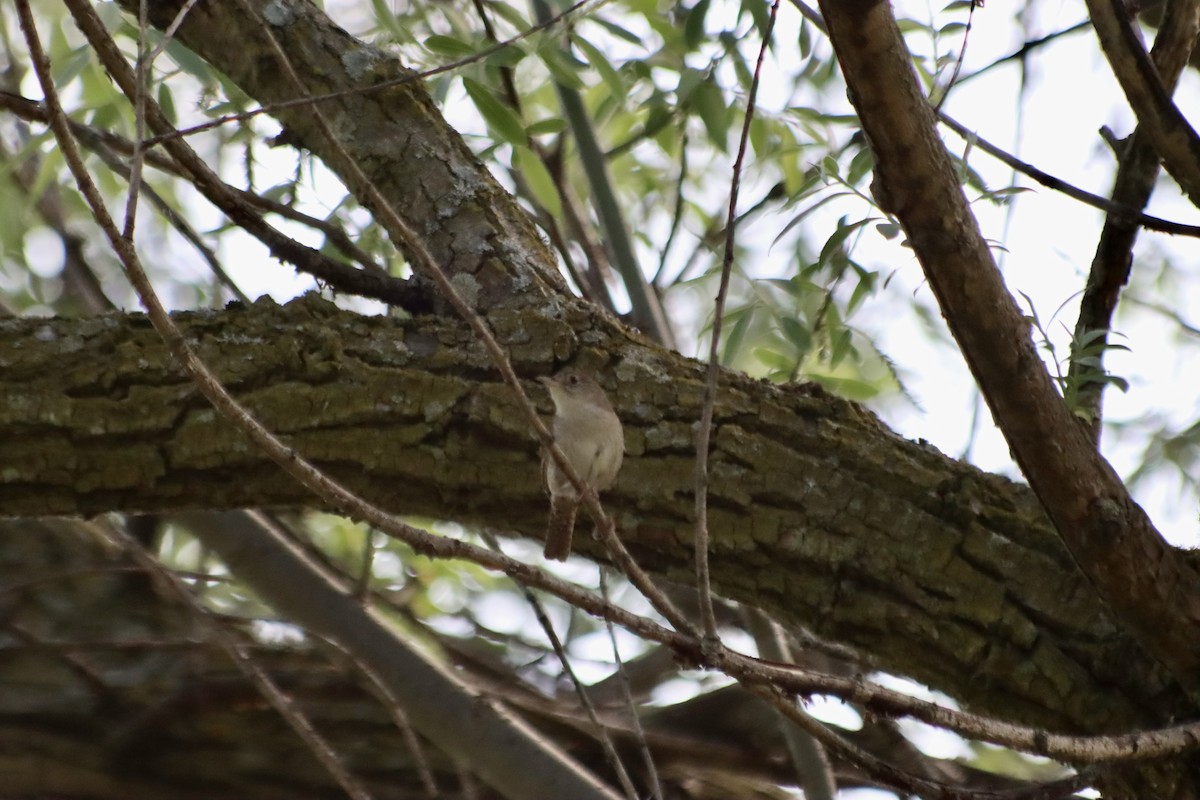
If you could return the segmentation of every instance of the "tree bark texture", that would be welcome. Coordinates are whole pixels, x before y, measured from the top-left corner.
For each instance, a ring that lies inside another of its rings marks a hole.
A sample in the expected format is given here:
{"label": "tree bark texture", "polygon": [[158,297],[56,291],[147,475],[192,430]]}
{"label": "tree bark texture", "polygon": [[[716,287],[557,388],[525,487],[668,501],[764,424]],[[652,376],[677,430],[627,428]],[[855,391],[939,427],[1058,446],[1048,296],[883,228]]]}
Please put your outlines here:
{"label": "tree bark texture", "polygon": [[[1052,531],[1028,488],[953,461],[927,445],[898,438],[862,409],[811,386],[777,387],[731,373],[724,375],[715,418],[711,523],[715,589],[863,651],[881,668],[913,676],[979,709],[1064,731],[1113,731],[1160,722],[1180,707],[1180,690],[1115,624]],[[466,326],[439,318],[364,318],[309,297],[281,307],[272,303],[177,315],[185,333],[238,398],[300,452],[379,505],[400,513],[454,519],[530,536],[541,535],[547,506],[539,481],[537,448],[507,388],[497,383]],[[144,319],[113,315],[83,320],[5,320],[0,327],[0,514],[11,517],[307,505],[310,498],[202,402]],[[560,319],[518,312],[509,317],[514,363],[531,381],[574,347],[585,360],[619,353],[603,374],[627,434],[627,464],[606,499],[623,539],[647,567],[682,582],[690,581],[691,429],[702,399],[702,365],[649,345],[581,302]],[[598,546],[585,535],[580,548],[595,554]]]}

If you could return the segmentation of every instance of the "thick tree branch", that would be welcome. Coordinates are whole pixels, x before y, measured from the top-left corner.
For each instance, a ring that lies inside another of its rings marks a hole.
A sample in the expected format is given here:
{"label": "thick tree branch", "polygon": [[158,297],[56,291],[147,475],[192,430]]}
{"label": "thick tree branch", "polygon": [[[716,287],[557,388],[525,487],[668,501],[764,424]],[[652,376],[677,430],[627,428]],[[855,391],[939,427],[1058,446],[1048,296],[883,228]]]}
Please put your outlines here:
{"label": "thick tree branch", "polygon": [[[351,37],[308,0],[249,0],[244,8],[242,3],[203,3],[192,9],[176,33],[180,41],[217,67],[257,101],[267,104],[320,95],[319,110],[337,132],[335,143],[321,131],[321,121],[308,105],[282,107],[273,112],[292,140],[315,154],[340,177],[353,194],[387,227],[387,210],[377,201],[381,199],[412,229],[421,233],[423,245],[478,309],[546,304],[567,291],[554,260],[523,209],[499,185],[440,114],[419,80],[391,55]],[[184,3],[175,0],[150,1],[150,22],[160,27],[170,23]],[[300,94],[275,57],[271,35],[280,43],[294,69],[307,83],[307,91]],[[384,90],[363,92],[365,87],[411,78]],[[403,251],[410,245],[389,228],[394,244]],[[127,9],[136,14],[137,0],[126,0]]]}
{"label": "thick tree branch", "polygon": [[1122,622],[1196,697],[1200,692],[1200,574],[1163,540],[1109,465],[1098,453],[1056,390],[1032,343],[1028,324],[1009,295],[957,181],[953,166],[937,134],[933,114],[920,90],[904,43],[887,2],[829,2],[820,4],[854,104],[876,157],[875,193],[882,206],[899,218],[950,328],[1020,466],[1075,559]]}
{"label": "thick tree branch", "polygon": [[[1164,723],[1180,695],[1117,629],[1053,536],[1028,491],[894,436],[858,408],[810,387],[777,388],[724,372],[714,415],[710,524],[715,590],[862,650],[879,665],[936,686],[979,710],[1064,731],[1111,731]],[[178,315],[185,335],[241,402],[305,456],[369,499],[394,511],[480,523],[527,535],[540,535],[546,514],[536,450],[509,389],[464,377],[490,374],[486,356],[462,323],[435,320],[364,319],[309,299],[280,308],[267,301],[246,309]],[[0,323],[0,515],[31,515],[308,504],[310,496],[210,411],[141,320],[115,316],[88,320],[7,320]],[[608,501],[623,539],[648,568],[684,580],[689,573],[692,427],[703,397],[703,367],[630,336],[600,313],[581,303],[563,320],[523,313],[496,315],[507,332],[524,331],[527,343],[512,350],[518,372],[539,375],[554,359],[580,349],[620,353],[610,391],[627,431],[628,460]],[[580,547],[595,555],[599,545],[586,539]]]}

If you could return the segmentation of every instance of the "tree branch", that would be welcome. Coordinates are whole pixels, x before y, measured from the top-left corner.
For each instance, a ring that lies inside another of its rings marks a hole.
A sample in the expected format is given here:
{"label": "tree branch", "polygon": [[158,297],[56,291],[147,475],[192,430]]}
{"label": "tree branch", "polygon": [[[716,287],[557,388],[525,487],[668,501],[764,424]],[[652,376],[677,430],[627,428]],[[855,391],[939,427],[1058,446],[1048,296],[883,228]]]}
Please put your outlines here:
{"label": "tree branch", "polygon": [[873,188],[882,207],[898,216],[950,328],[1019,465],[1078,564],[1125,626],[1198,698],[1200,689],[1200,601],[1200,574],[1163,540],[1107,462],[1100,456],[1058,393],[1032,343],[1028,325],[1007,290],[959,186],[951,162],[935,130],[934,116],[919,88],[907,50],[887,2],[826,2],[820,5],[853,102],[876,157],[876,176]]}
{"label": "tree branch", "polygon": [[[1078,400],[1094,441],[1099,444],[1102,427],[1102,399],[1106,383],[1101,379],[1086,379],[1086,373],[1102,373],[1109,329],[1121,291],[1128,281],[1132,265],[1133,247],[1141,227],[1125,216],[1110,213],[1105,220],[1081,301],[1073,340],[1081,343],[1092,331],[1104,334],[1090,342],[1087,366],[1080,364],[1078,354],[1072,357],[1069,375],[1078,382]],[[1193,0],[1169,0],[1152,51],[1154,62],[1165,89],[1172,94],[1200,32],[1200,4]],[[1159,173],[1160,158],[1147,133],[1139,125],[1124,144],[1111,196],[1113,202],[1140,211],[1148,203]]]}
{"label": "tree branch", "polygon": [[[1061,730],[1100,731],[1161,724],[1179,699],[1160,669],[1119,632],[1053,535],[1029,491],[892,435],[868,414],[811,386],[774,387],[723,371],[714,412],[710,521],[714,590],[861,650],[882,667],[924,681],[983,711]],[[437,319],[365,319],[308,298],[281,308],[268,301],[227,311],[175,315],[184,335],[242,404],[306,458],[382,508],[539,536],[546,518],[537,454],[513,395],[504,385],[463,377],[488,373],[486,356],[462,323]],[[311,496],[210,412],[139,317],[110,316],[91,320],[0,320],[0,516],[312,504]],[[670,576],[690,574],[692,427],[703,400],[703,366],[631,336],[600,312],[580,302],[561,320],[525,314],[497,316],[506,330],[524,331],[528,343],[511,351],[519,374],[543,374],[566,341],[623,356],[611,371],[629,447],[621,477],[607,501],[627,545],[649,569]],[[595,556],[604,550],[585,536],[580,549]],[[1057,675],[1049,693],[1041,675]]]}
{"label": "tree branch", "polygon": [[1085,0],[1102,49],[1138,120],[1138,125],[1163,160],[1167,170],[1177,181],[1195,205],[1200,206],[1200,138],[1173,102],[1134,25],[1136,21],[1132,13],[1121,0]]}
{"label": "tree branch", "polygon": [[444,669],[394,634],[382,619],[362,607],[355,595],[267,527],[253,525],[245,515],[191,514],[183,518],[185,525],[204,543],[217,552],[233,572],[287,618],[348,650],[374,673],[398,701],[415,729],[447,752],[457,753],[490,785],[509,798],[560,797],[616,800],[620,797],[574,763],[563,752],[495,701],[471,691]]}

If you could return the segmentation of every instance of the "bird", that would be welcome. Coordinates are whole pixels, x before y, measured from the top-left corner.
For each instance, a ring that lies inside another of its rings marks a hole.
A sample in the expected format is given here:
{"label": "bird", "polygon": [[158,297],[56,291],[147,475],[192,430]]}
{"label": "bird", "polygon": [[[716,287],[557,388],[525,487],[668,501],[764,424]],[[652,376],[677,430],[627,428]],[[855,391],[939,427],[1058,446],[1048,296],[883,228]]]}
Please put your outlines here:
{"label": "bird", "polygon": [[[548,390],[556,408],[551,427],[553,439],[579,477],[597,494],[613,485],[620,469],[624,453],[624,437],[622,425],[608,397],[602,388],[590,374],[578,368],[569,367],[552,376],[539,379]],[[551,500],[544,552],[545,559],[564,561],[570,553],[575,520],[581,496],[548,450],[543,448],[542,457],[543,482]]]}

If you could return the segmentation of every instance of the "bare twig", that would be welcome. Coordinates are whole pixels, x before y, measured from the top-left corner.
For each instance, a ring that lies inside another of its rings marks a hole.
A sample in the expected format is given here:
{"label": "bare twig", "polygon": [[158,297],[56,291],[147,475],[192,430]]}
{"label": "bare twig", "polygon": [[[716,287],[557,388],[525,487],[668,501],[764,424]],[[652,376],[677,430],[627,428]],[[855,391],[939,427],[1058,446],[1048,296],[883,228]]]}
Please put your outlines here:
{"label": "bare twig", "polygon": [[[606,758],[628,800],[637,800],[638,794],[609,734],[607,726],[600,720],[595,707],[584,685],[575,671],[568,655],[541,602],[528,586],[517,580],[516,585],[533,612],[554,653],[570,682],[599,742]],[[500,547],[496,537],[489,532],[484,532],[483,537],[488,546],[499,553]],[[611,599],[604,594],[604,601],[611,603]]]}
{"label": "bare twig", "polygon": [[[837,792],[837,783],[835,774],[822,744],[806,731],[793,724],[786,718],[781,718],[780,725],[795,770],[798,783],[804,791],[805,800],[833,800]],[[744,606],[743,611],[747,629],[753,636],[761,657],[775,661],[792,662],[792,653],[781,626],[761,610]],[[806,713],[803,709],[797,708],[797,713]]]}
{"label": "bare twig", "polygon": [[1067,778],[1013,791],[987,791],[976,788],[964,789],[911,774],[858,747],[800,709],[795,701],[777,689],[760,684],[744,684],[749,691],[772,705],[785,716],[819,741],[826,747],[859,766],[875,779],[905,794],[938,800],[1050,800],[1072,794],[1080,789],[1088,787],[1095,779],[1095,775],[1086,770]]}
{"label": "bare twig", "polygon": [[726,299],[734,257],[737,208],[741,175],[747,149],[761,71],[777,15],[780,0],[773,1],[763,35],[748,96],[737,156],[734,163],[726,223],[724,255],[719,288],[715,301],[704,402],[696,437],[696,455],[694,473],[695,497],[694,554],[701,616],[706,640],[714,644],[719,640],[713,611],[708,559],[707,501],[708,497],[708,455],[720,368],[720,338]]}
{"label": "bare twig", "polygon": [[[1200,651],[1189,644],[1200,638],[1200,573],[1180,552],[1171,547],[1080,427],[1037,354],[1026,320],[1009,292],[960,187],[957,174],[936,130],[933,114],[920,89],[890,5],[882,3],[855,10],[831,0],[820,2],[850,94],[875,155],[874,196],[900,221],[952,333],[1020,467],[1074,559],[1130,633],[1189,691],[1200,691]],[[946,220],[954,220],[956,236],[946,235]],[[1179,611],[1164,618],[1162,608]]]}
{"label": "bare twig", "polygon": [[[1163,233],[1195,237],[1200,237],[1200,226],[1186,225],[1165,220],[1142,213],[1140,208],[1127,206],[1096,194],[1088,192],[1016,158],[999,147],[980,137],[964,125],[938,109],[937,118],[960,136],[971,141],[983,150],[1011,168],[1047,187],[1122,219],[1135,220],[1141,227]],[[801,0],[789,0],[819,31],[829,34],[823,16]],[[1025,47],[1006,58],[1020,58],[1028,51]],[[1081,23],[1053,36],[1073,32],[1086,23]],[[960,84],[973,76],[968,74],[959,80]],[[1045,40],[1038,40],[1030,45],[1042,45]]]}
{"label": "bare twig", "polygon": [[[623,699],[629,714],[630,724],[635,739],[641,753],[651,787],[651,794],[654,800],[663,800],[664,795],[656,764],[649,746],[630,684],[628,671],[620,654],[620,650],[613,624],[606,620],[604,624],[608,635]],[[611,602],[608,579],[605,566],[599,565],[599,586],[601,594],[607,601]]]}
{"label": "bare twig", "polygon": [[964,125],[940,111],[937,118],[957,134],[1008,166],[1047,187],[1101,210],[1118,219],[1134,221],[1141,227],[1158,232],[1191,237],[1200,237],[1200,226],[1182,224],[1145,214],[1137,208],[1088,192],[1022,161],[1001,148],[980,137]]}
{"label": "bare twig", "polygon": [[250,654],[249,650],[197,600],[176,574],[166,568],[133,537],[117,526],[100,523],[82,522],[83,527],[92,531],[96,536],[115,541],[148,573],[170,592],[187,609],[206,632],[227,654],[263,696],[297,734],[325,769],[329,772],[348,795],[355,800],[371,800],[371,796],[362,783],[349,772],[330,744],[314,727],[306,715],[272,679],[266,671]]}

